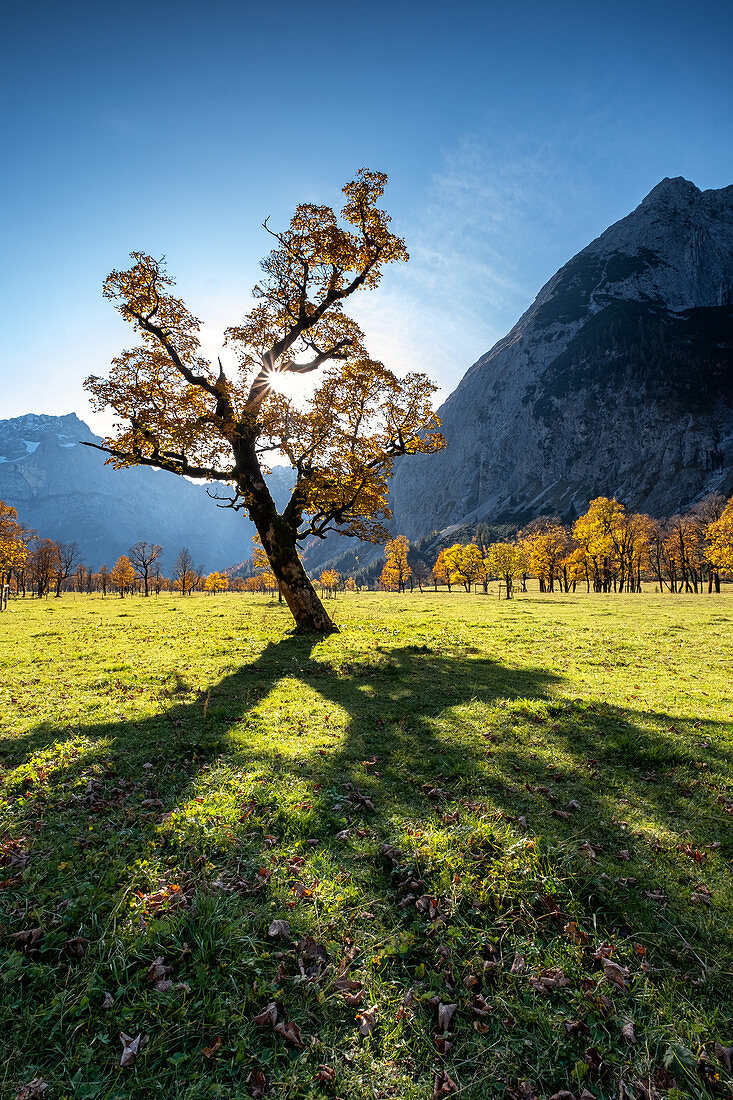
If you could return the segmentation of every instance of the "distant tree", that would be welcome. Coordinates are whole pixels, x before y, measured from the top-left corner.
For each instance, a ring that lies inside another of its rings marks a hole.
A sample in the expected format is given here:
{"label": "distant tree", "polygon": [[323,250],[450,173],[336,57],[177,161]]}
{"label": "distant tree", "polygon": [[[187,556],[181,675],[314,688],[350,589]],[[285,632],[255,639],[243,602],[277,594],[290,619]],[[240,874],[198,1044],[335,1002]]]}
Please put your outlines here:
{"label": "distant tree", "polygon": [[194,569],[193,560],[192,556],[188,548],[184,547],[180,551],[174,564],[173,573],[173,579],[175,587],[181,592],[182,596],[186,596],[192,591],[195,584],[197,575]]}
{"label": "distant tree", "polygon": [[58,561],[56,569],[56,597],[60,597],[63,584],[71,575],[75,567],[78,557],[78,546],[76,542],[72,541],[67,543],[61,542],[57,543],[58,553]]}
{"label": "distant tree", "polygon": [[561,523],[558,517],[540,516],[527,525],[519,534],[520,543],[528,560],[528,567],[531,574],[538,578],[540,591],[553,592],[556,579],[560,576],[562,562],[570,552],[572,541],[568,532]]}
{"label": "distant tree", "polygon": [[406,581],[411,577],[412,571],[408,562],[409,542],[406,536],[400,535],[385,544],[385,563],[380,578],[380,584],[382,588],[388,591],[404,592]]}
{"label": "distant tree", "polygon": [[344,583],[344,587],[345,591],[353,592],[357,592],[357,585],[355,579],[352,577],[347,577]]}
{"label": "distant tree", "polygon": [[322,595],[327,592],[335,597],[340,578],[339,574],[336,570],[328,569],[321,572],[318,581],[321,587]]}
{"label": "distant tree", "polygon": [[99,573],[100,585],[102,591],[103,597],[107,595],[107,590],[110,584],[110,573],[107,564],[103,563],[100,567]]}
{"label": "distant tree", "polygon": [[[359,289],[377,287],[385,264],[408,260],[404,242],[389,230],[389,216],[377,205],[386,185],[386,175],[362,169],[343,189],[345,200],[340,219],[330,207],[299,204],[287,229],[273,234],[274,249],[262,264],[263,276],[254,289],[255,305],[240,325],[228,329],[227,339],[239,352],[240,376],[234,381],[200,357],[199,321],[169,289],[174,285],[160,262],[141,252],[132,253],[132,267],[110,273],[103,291],[141,336],[142,344],[114,359],[109,378],[87,378],[97,409],[113,409],[121,425],[116,436],[105,440],[101,448],[120,466],[148,465],[180,475],[233,485],[232,506],[246,509],[257,529],[280,588],[300,631],[330,632],[335,630],[301,563],[297,549],[308,536],[324,537],[329,531],[379,542],[386,536],[388,482],[398,455],[434,452],[444,446],[430,402],[435,388],[422,373],[399,377],[368,356],[360,327],[344,313],[344,302]],[[278,512],[263,475],[261,457],[272,450],[285,458],[297,476],[287,507]],[[308,405],[297,407],[278,390],[280,376],[305,374],[328,366]]]}
{"label": "distant tree", "polygon": [[710,527],[722,517],[727,505],[725,497],[719,493],[714,493],[707,496],[691,507],[688,513],[692,522],[696,527],[702,548],[702,558],[707,568],[708,578],[708,592],[720,592],[720,571],[710,559],[707,553],[708,535]]}
{"label": "distant tree", "polygon": [[229,579],[227,575],[219,572],[212,572],[207,577],[204,583],[204,591],[214,593],[227,591],[229,587]]}
{"label": "distant tree", "polygon": [[127,556],[123,555],[118,558],[111,572],[111,581],[120,594],[120,598],[124,598],[125,591],[131,587],[135,579],[135,572],[131,562]]}
{"label": "distant tree", "polygon": [[425,585],[432,583],[433,577],[432,571],[426,563],[421,559],[416,561],[412,567],[413,576],[418,585],[421,594]]}
{"label": "distant tree", "polygon": [[718,519],[707,525],[705,532],[707,543],[705,554],[706,559],[718,578],[716,590],[720,590],[719,574],[733,575],[733,497],[731,497]]}
{"label": "distant tree", "polygon": [[166,579],[163,574],[160,564],[156,561],[151,567],[150,574],[150,582],[156,595],[160,595],[160,592],[166,587],[167,583]]}
{"label": "distant tree", "polygon": [[456,543],[445,551],[445,562],[453,581],[463,583],[466,591],[470,593],[472,585],[486,575],[483,556],[479,548],[475,543],[463,544]]}
{"label": "distant tree", "polygon": [[451,567],[447,557],[448,550],[444,549],[440,552],[433,568],[433,575],[436,582],[446,584],[450,593],[453,582],[453,575]]}
{"label": "distant tree", "polygon": [[489,545],[487,559],[489,568],[492,574],[503,579],[506,587],[506,599],[511,598],[515,579],[526,571],[528,567],[527,557],[521,546],[510,543],[497,542]]}
{"label": "distant tree", "polygon": [[32,579],[36,586],[37,597],[41,598],[50,591],[50,587],[56,577],[59,567],[59,549],[57,544],[50,539],[38,538],[34,543],[28,559],[28,566]]}
{"label": "distant tree", "polygon": [[0,610],[4,609],[3,592],[4,586],[9,583],[11,572],[20,569],[26,562],[28,555],[28,537],[19,521],[16,509],[0,500]]}
{"label": "distant tree", "polygon": [[150,544],[144,541],[139,541],[129,549],[129,558],[138,577],[143,581],[145,598],[149,596],[149,578],[151,568],[162,552],[162,546],[155,544]]}

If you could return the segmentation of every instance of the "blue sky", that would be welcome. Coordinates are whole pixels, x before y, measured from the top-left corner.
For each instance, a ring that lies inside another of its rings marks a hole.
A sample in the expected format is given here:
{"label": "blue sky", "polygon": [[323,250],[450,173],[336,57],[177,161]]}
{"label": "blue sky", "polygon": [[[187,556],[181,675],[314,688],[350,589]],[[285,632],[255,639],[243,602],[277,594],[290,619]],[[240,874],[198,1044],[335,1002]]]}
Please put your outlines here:
{"label": "blue sky", "polygon": [[33,412],[77,412],[100,430],[107,421],[91,416],[81,381],[91,370],[100,374],[132,335],[100,293],[102,278],[134,248],[166,255],[184,299],[205,322],[206,347],[216,353],[222,328],[240,318],[269,243],[259,223],[284,224],[297,201],[339,202],[341,185],[363,164],[390,175],[386,204],[413,257],[354,309],[366,330],[371,351],[399,369],[426,369],[447,394],[474,360],[506,332],[553,272],[608,225],[628,213],[663,176],[685,175],[703,189],[733,184],[732,8],[728,3],[489,2],[402,0],[371,3],[284,0],[192,3],[82,0],[3,2],[0,48],[0,210],[4,259],[0,275],[0,418]]}

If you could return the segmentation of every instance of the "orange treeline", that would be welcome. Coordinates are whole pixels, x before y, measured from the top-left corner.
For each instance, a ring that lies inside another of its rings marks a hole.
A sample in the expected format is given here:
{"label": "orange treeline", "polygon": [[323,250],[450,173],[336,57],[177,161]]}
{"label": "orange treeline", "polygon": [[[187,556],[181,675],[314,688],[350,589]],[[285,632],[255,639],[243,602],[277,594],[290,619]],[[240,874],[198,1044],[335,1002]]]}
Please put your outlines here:
{"label": "orange treeline", "polygon": [[[661,592],[720,592],[721,577],[733,578],[733,501],[714,493],[684,512],[662,520],[629,510],[615,498],[598,497],[591,502],[586,512],[571,525],[564,525],[558,517],[540,516],[518,532],[514,540],[487,544],[479,537],[467,544],[457,543],[441,550],[432,568],[431,578],[435,585],[462,586],[467,592],[480,584],[485,592],[491,579],[500,579],[509,598],[518,578],[536,577],[541,592],[575,592],[579,585],[589,592],[640,592],[643,581],[655,582]],[[397,586],[388,582],[394,571],[388,556],[381,582],[384,589]]]}

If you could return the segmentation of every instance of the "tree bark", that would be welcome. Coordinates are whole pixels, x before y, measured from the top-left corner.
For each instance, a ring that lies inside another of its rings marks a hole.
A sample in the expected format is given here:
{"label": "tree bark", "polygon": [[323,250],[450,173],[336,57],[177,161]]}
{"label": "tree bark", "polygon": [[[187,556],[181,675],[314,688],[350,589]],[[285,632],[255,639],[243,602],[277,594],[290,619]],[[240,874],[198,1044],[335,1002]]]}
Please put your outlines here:
{"label": "tree bark", "polygon": [[259,524],[257,515],[251,513],[281,592],[296,622],[296,633],[336,633],[338,629],[327,613],[306,573],[297,551],[294,538],[283,523],[272,522]]}

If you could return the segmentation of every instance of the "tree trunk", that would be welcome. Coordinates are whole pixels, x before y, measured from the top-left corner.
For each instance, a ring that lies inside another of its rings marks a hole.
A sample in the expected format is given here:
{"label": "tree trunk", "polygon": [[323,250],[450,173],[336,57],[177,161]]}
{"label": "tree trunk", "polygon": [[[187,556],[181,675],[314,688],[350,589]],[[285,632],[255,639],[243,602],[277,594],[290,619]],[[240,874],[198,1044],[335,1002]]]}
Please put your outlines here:
{"label": "tree trunk", "polygon": [[297,551],[294,536],[276,513],[260,526],[257,515],[252,515],[273,572],[279,584],[279,589],[295,620],[297,633],[336,633],[338,629],[327,613],[305,571]]}

